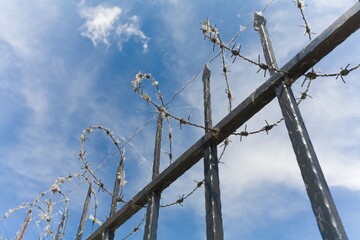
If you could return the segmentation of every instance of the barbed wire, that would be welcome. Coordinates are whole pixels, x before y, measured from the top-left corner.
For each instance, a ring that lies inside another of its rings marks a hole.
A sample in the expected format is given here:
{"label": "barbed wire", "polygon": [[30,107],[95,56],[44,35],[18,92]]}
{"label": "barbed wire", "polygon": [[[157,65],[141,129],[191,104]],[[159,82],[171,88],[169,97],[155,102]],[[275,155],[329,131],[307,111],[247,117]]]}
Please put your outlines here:
{"label": "barbed wire", "polygon": [[[26,217],[23,224],[17,235],[20,240],[31,221],[35,221],[36,225],[40,228],[41,221],[45,221],[45,225],[40,235],[49,236],[53,239],[58,239],[64,235],[66,225],[68,218],[68,207],[69,199],[68,194],[78,187],[80,185],[85,182],[89,184],[94,183],[103,191],[121,203],[129,203],[120,196],[115,196],[107,189],[102,181],[96,176],[95,171],[91,169],[90,165],[85,158],[86,153],[84,146],[89,134],[94,130],[98,130],[101,132],[105,132],[107,136],[111,139],[116,147],[118,152],[121,152],[120,162],[121,170],[117,177],[120,179],[121,187],[124,187],[126,182],[125,177],[124,162],[125,158],[124,153],[124,149],[120,149],[120,141],[116,139],[111,130],[101,125],[94,125],[83,130],[80,139],[80,147],[79,158],[83,164],[85,172],[70,174],[65,177],[58,177],[48,190],[43,192],[31,202],[22,204],[17,207],[8,210],[0,220],[0,222],[6,219],[12,214],[22,209],[28,208],[27,215],[32,217]],[[62,202],[65,204],[61,216],[60,222],[55,233],[52,227],[51,223],[53,219],[53,214],[54,206]],[[75,178],[82,179],[73,190],[66,194],[60,189],[65,182],[70,182]],[[98,204],[96,198],[96,191],[90,186],[91,192],[94,197],[94,215],[92,219],[92,230],[94,227],[94,223],[100,220],[96,219]],[[56,194],[62,196],[62,201],[54,202],[53,199]],[[34,218],[34,207],[40,212],[38,216]],[[43,199],[45,199],[43,202],[39,202]],[[45,204],[45,207],[44,207],[40,204]],[[85,175],[89,172],[89,176]],[[94,178],[91,181],[90,177]],[[51,195],[48,198],[47,195]]]}
{"label": "barbed wire", "polygon": [[132,235],[140,230],[140,226],[144,223],[145,219],[145,217],[143,217],[141,221],[140,221],[138,225],[136,225],[130,233],[123,238],[121,239],[124,240],[125,240],[131,237]]}
{"label": "barbed wire", "polygon": [[357,65],[351,68],[347,68],[351,65],[350,64],[346,64],[348,65],[344,68],[341,67],[339,72],[335,73],[327,73],[321,74],[317,73],[314,71],[309,72],[305,74],[305,77],[309,77],[307,78],[312,80],[316,79],[318,77],[335,77],[335,79],[338,79],[340,77],[344,84],[345,82],[344,77],[351,73],[353,71],[357,70],[360,66],[360,64]]}
{"label": "barbed wire", "polygon": [[[112,197],[118,197],[118,201],[122,202],[123,200],[118,196],[113,196],[112,192],[109,191],[105,186],[101,179],[99,179],[91,168],[90,164],[86,160],[85,158],[86,152],[84,149],[84,145],[88,135],[92,133],[93,130],[99,130],[100,132],[104,131],[109,138],[110,138],[117,149],[119,153],[120,152],[122,151],[119,145],[120,145],[120,141],[114,137],[113,133],[110,129],[105,127],[101,125],[94,125],[84,129],[80,138],[80,146],[79,159],[83,165],[84,173],[81,175],[84,176],[88,172],[93,179],[93,181],[99,188],[100,189],[108,194]],[[125,158],[124,154],[121,154],[120,161],[122,171],[118,177],[120,180],[120,185],[123,189],[126,183],[125,176],[125,171],[124,164]],[[85,180],[91,180],[87,177],[85,177]]]}
{"label": "barbed wire", "polygon": [[[27,229],[30,222],[35,221],[36,225],[40,228],[40,223],[43,219],[45,221],[45,225],[43,229],[40,233],[42,235],[47,235],[53,238],[53,239],[57,236],[62,236],[64,233],[65,227],[67,220],[67,216],[68,206],[69,200],[68,196],[61,191],[60,188],[63,183],[67,181],[71,181],[72,176],[66,178],[58,177],[48,190],[43,192],[31,202],[23,203],[16,207],[8,210],[3,216],[0,220],[0,223],[9,217],[9,216],[22,209],[27,209],[26,216],[19,231],[17,233],[17,239],[21,239],[24,235]],[[64,208],[61,220],[58,226],[55,237],[54,236],[54,232],[50,223],[52,219],[53,212],[54,206],[59,203],[64,203]],[[53,200],[56,195],[60,197],[59,201],[55,202]],[[36,210],[39,212],[36,216]],[[47,194],[50,196],[46,198]],[[43,202],[40,201],[45,198]],[[46,205],[43,207],[42,205]]]}
{"label": "barbed wire", "polygon": [[304,24],[305,25],[299,25],[304,28],[305,28],[305,32],[304,34],[308,35],[309,40],[311,43],[312,39],[311,35],[316,33],[311,32],[311,29],[309,24],[305,16],[304,12],[304,8],[308,5],[303,2],[305,1],[297,0],[295,1],[293,1],[299,10],[301,14]]}
{"label": "barbed wire", "polygon": [[163,208],[164,208],[176,205],[181,205],[182,207],[182,203],[189,197],[198,189],[204,184],[204,179],[200,181],[195,181],[196,183],[196,187],[192,189],[189,193],[185,194],[182,194],[176,201],[163,205],[159,206]]}
{"label": "barbed wire", "polygon": [[[240,53],[241,45],[234,44],[231,48],[224,43],[220,36],[219,31],[216,27],[216,25],[211,25],[208,17],[205,21],[201,22],[201,30],[205,38],[209,40],[212,44],[213,51],[215,48],[215,46],[219,46],[220,52],[217,56],[221,55],[222,59],[222,63],[223,73],[227,87],[227,92],[231,92],[228,96],[229,107],[231,106],[230,97],[232,97],[231,91],[229,91],[227,75],[228,70],[229,66],[225,63],[225,50],[231,53],[232,63],[234,63],[237,57],[239,57],[244,60],[250,63],[259,67],[258,72],[262,70],[264,71],[264,78],[267,70],[272,70],[276,72],[283,73],[286,77],[283,79],[289,79],[291,78],[286,76],[291,76],[291,74],[284,70],[275,68],[273,65],[270,66],[260,61],[260,55],[258,56],[258,60],[257,62],[245,56]],[[349,69],[350,63],[345,68],[341,68],[341,69],[338,73],[324,74],[319,74],[315,72],[313,68],[308,72],[302,75],[305,77],[302,87],[308,79],[308,83],[304,92],[301,92],[301,96],[297,98],[297,104],[299,104],[308,97],[313,98],[308,94],[312,81],[319,77],[336,77],[336,80],[339,76],[345,84],[344,76],[345,77],[351,72],[359,68],[360,64],[359,64],[354,67]],[[268,133],[272,128],[276,126],[284,120],[282,118],[273,124],[268,124],[267,121],[265,126],[258,130],[250,132],[246,131],[246,126],[244,131],[232,133],[232,135],[240,135],[240,139],[244,137],[262,132]],[[303,1],[296,0],[296,5],[300,10],[303,20],[305,24],[306,32],[305,32],[309,37],[310,42],[311,40],[311,34],[315,34],[310,31],[310,27],[304,13],[303,8],[308,5],[304,5]],[[222,157],[226,148],[230,142],[227,138],[223,145],[224,148],[220,155]],[[286,83],[287,85],[292,84],[292,79],[291,81]],[[233,43],[233,40],[229,41]]]}
{"label": "barbed wire", "polygon": [[[163,113],[167,118],[171,118],[177,121],[180,128],[181,130],[182,125],[188,125],[206,130],[205,126],[198,124],[197,124],[190,121],[189,122],[190,116],[186,119],[181,117],[178,117],[174,115],[168,111],[166,106],[162,104],[158,104],[154,101],[153,101],[149,95],[144,93],[140,84],[139,84],[142,80],[149,79],[156,83],[156,85],[158,85],[158,81],[157,81],[149,74],[147,74],[139,72],[135,77],[131,85],[132,85],[135,92],[136,93],[140,96],[140,98],[144,100],[149,104],[153,105],[155,108],[159,113]],[[216,133],[219,131],[214,128],[210,128],[209,130],[214,131],[212,132]],[[159,94],[157,97],[159,98]]]}

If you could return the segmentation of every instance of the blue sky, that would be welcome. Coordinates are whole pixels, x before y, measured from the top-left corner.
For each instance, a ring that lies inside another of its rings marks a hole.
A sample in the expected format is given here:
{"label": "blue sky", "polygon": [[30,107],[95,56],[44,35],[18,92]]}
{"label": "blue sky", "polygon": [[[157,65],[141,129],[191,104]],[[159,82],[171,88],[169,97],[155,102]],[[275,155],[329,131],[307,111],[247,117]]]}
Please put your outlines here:
{"label": "blue sky", "polygon": [[[217,52],[209,41],[202,35],[200,23],[208,18],[218,29],[223,41],[229,41],[240,29],[252,21],[254,12],[262,10],[269,1],[190,1],[168,0],[98,1],[94,0],[70,1],[8,1],[0,0],[0,130],[0,187],[2,191],[0,198],[0,213],[4,214],[23,203],[31,202],[44,191],[48,191],[40,203],[44,207],[49,196],[49,189],[58,177],[83,171],[83,166],[78,158],[82,130],[92,125],[100,124],[112,130],[116,138],[122,142],[138,132],[126,147],[125,171],[127,183],[124,189],[125,199],[129,199],[151,180],[151,175],[156,114],[155,109],[144,102],[131,88],[130,83],[139,71],[150,73],[158,81],[165,100],[169,100],[187,82],[192,79]],[[321,239],[284,124],[282,123],[268,134],[263,133],[243,138],[233,137],[220,166],[223,219],[226,239]],[[312,98],[307,98],[300,107],[319,160],[350,239],[360,239],[360,150],[359,69],[346,76],[344,85],[340,78],[319,78],[314,81],[309,92]],[[264,12],[276,55],[280,66],[309,43],[299,11],[291,0],[275,0]],[[158,239],[206,239],[203,191],[202,187],[181,205],[160,210]],[[94,131],[86,141],[87,160],[95,167],[104,162],[95,174],[111,189],[118,159],[113,143],[101,132]],[[238,59],[233,65],[228,54],[229,78],[235,106],[267,79],[257,67]],[[304,12],[315,37],[357,1],[308,0]],[[169,106],[169,112],[199,124],[203,123],[202,86],[201,78],[197,77]],[[360,63],[359,33],[355,33],[316,66],[315,71],[322,73],[335,73],[348,64],[352,67]],[[70,182],[64,183],[61,189],[69,198],[69,220],[64,239],[74,239],[87,187],[82,181],[75,178]],[[213,123],[217,123],[227,112],[226,86],[222,72],[221,57],[211,62],[212,82]],[[162,197],[163,204],[175,201],[180,195],[190,192],[203,177],[201,161],[165,191]],[[179,127],[176,121],[170,121],[173,132],[173,156],[177,157],[201,136],[204,130],[187,126]],[[262,50],[258,36],[251,24],[238,37],[235,42],[241,45],[243,54],[256,61]],[[271,123],[281,119],[281,111],[274,101],[246,124],[248,132],[262,128],[266,120]],[[6,239],[14,239],[26,216],[26,209],[21,209],[0,222],[0,235]],[[33,217],[23,239],[36,239],[44,229],[44,214],[34,210]],[[109,196],[100,191],[95,193],[100,206],[96,215],[101,222],[105,220],[109,210]],[[119,228],[117,239],[122,239],[142,220],[145,211],[140,211],[130,222]],[[54,197],[53,221],[55,230],[65,206],[60,198]],[[169,166],[167,132],[165,126],[162,150],[161,170]],[[293,87],[295,94],[300,95],[302,78]],[[148,83],[145,90],[154,99],[156,93]],[[142,229],[131,237],[142,240]],[[90,235],[90,220],[88,220],[85,236]]]}

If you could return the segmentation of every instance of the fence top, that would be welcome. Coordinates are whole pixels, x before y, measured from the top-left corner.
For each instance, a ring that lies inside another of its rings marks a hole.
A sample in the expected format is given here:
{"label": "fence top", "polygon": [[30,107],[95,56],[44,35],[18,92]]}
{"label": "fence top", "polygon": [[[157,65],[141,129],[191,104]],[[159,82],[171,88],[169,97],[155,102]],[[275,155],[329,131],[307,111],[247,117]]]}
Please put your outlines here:
{"label": "fence top", "polygon": [[360,27],[360,1],[353,5],[348,11],[341,16],[307,46],[297,54],[280,69],[284,72],[278,72],[272,76],[218,123],[215,127],[217,132],[209,132],[199,139],[167,168],[156,177],[127,203],[92,234],[88,239],[101,239],[101,233],[106,229],[113,229],[118,227],[143,207],[147,203],[149,195],[153,192],[160,192],[166,188],[203,157],[203,148],[206,143],[218,144],[235,131],[265,106],[275,98],[275,93],[274,89],[282,80],[290,84],[312,67]]}

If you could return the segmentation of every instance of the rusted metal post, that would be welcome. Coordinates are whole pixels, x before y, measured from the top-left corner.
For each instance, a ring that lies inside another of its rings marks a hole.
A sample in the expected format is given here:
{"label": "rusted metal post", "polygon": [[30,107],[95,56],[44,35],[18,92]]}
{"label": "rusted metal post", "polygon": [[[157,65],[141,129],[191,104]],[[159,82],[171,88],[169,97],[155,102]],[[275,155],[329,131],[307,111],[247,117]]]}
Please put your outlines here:
{"label": "rusted metal post", "polygon": [[[221,202],[220,196],[219,175],[218,163],[217,148],[217,144],[210,142],[204,146],[204,173],[205,179],[204,183],[205,187],[205,198],[206,220],[206,232],[208,240],[223,240],[223,227],[222,223]],[[211,72],[208,66],[209,65],[205,65],[203,74],[204,98],[205,131],[209,132],[212,127],[211,107],[210,84],[210,78]]]}
{"label": "rusted metal post", "polygon": [[[319,163],[314,149],[304,123],[299,109],[290,86],[287,86],[282,80],[276,88],[276,93],[286,125],[301,172],[312,207],[314,213],[316,218],[319,229],[323,239],[348,239],[342,223]],[[269,36],[266,27],[266,21],[261,13],[255,13],[254,27],[259,33],[267,65],[277,69],[278,67]],[[271,75],[275,74],[275,69],[268,69]]]}
{"label": "rusted metal post", "polygon": [[[143,240],[156,240],[157,236],[158,220],[159,215],[160,199],[161,195],[160,192],[152,192],[148,205],[147,209],[145,229],[144,230],[144,235]],[[161,112],[159,112],[157,123],[157,127],[155,141],[154,157],[153,168],[153,172],[152,179],[159,175],[160,161],[161,140],[162,134],[162,126],[163,116]]]}

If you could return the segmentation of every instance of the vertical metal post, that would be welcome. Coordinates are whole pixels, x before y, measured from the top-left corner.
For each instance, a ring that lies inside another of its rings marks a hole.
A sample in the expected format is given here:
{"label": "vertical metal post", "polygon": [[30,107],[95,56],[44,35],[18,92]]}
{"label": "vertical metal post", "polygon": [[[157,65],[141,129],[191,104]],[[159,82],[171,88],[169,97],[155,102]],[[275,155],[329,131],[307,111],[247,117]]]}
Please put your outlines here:
{"label": "vertical metal post", "polygon": [[87,194],[85,200],[83,208],[83,211],[81,217],[80,223],[78,227],[76,238],[76,240],[81,240],[82,238],[83,233],[85,225],[88,215],[89,206],[91,198],[92,191],[92,187],[91,183],[90,183]]}
{"label": "vertical metal post", "polygon": [[[276,88],[276,93],[286,125],[301,172],[302,176],[317,222],[321,234],[323,239],[348,239],[344,228],[322,171],[315,152],[301,115],[292,91],[290,87],[281,82]],[[255,13],[254,27],[259,33],[267,65],[278,68],[275,57],[267,31],[266,26],[266,21],[261,13]],[[269,69],[270,74],[275,74],[274,70]]]}
{"label": "vertical metal post", "polygon": [[[206,145],[204,149],[204,156],[205,196],[206,220],[206,231],[208,240],[223,240],[223,227],[222,223],[221,202],[220,196],[219,175],[218,163],[217,150],[217,145],[211,143]],[[204,96],[205,131],[208,132],[212,126],[211,109],[210,86],[210,78],[211,72],[208,66],[209,65],[205,65],[203,74]]]}
{"label": "vertical metal post", "polygon": [[[121,181],[120,177],[122,172],[124,171],[123,167],[125,156],[124,157],[125,152],[124,148],[120,154],[122,154],[121,155],[117,169],[115,179],[113,191],[112,201],[111,204],[109,216],[110,217],[114,215],[117,209],[118,203],[119,193],[120,191]],[[107,229],[109,230],[105,231],[105,240],[113,240],[115,237],[115,229]]]}
{"label": "vertical metal post", "polygon": [[[160,204],[160,200],[161,194],[156,192],[152,192],[150,199],[148,203],[146,218],[146,222],[144,231],[144,235],[143,240],[156,240],[157,236],[158,221]],[[159,112],[157,123],[157,127],[155,141],[154,157],[153,168],[153,172],[152,179],[159,175],[160,161],[161,140],[162,134],[162,126],[163,116],[161,112]]]}

